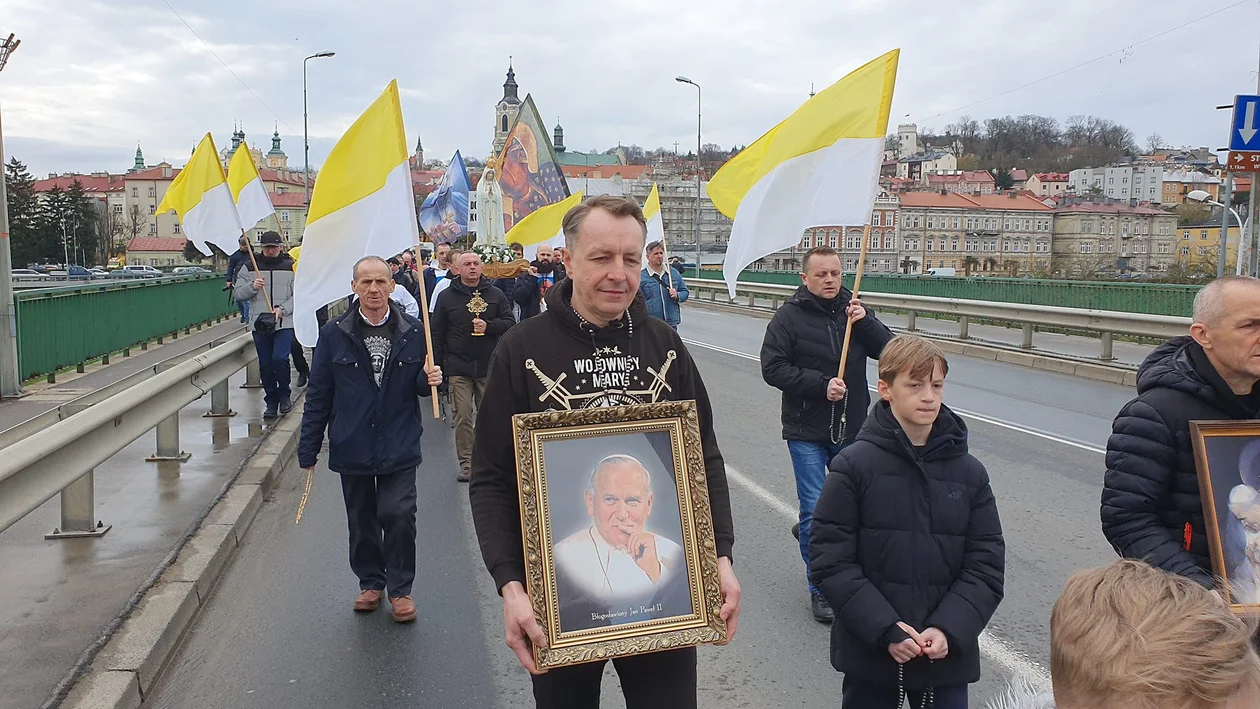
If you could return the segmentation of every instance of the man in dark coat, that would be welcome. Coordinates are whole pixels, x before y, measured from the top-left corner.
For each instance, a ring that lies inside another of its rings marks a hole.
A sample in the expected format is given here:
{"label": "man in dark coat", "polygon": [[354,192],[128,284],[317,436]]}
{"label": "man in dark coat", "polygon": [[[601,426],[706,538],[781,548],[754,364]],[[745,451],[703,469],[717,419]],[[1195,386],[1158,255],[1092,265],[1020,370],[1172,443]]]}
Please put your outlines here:
{"label": "man in dark coat", "polygon": [[[722,602],[719,612],[733,638],[737,629],[741,593],[731,562],[734,534],[725,464],[714,433],[712,409],[699,371],[679,336],[662,321],[650,318],[637,289],[646,229],[641,209],[634,200],[606,195],[589,198],[566,214],[563,227],[571,248],[566,260],[571,276],[547,291],[548,310],[513,327],[500,343],[491,360],[491,382],[478,417],[470,501],[483,559],[503,600],[506,641],[524,667],[532,673],[535,702],[540,709],[598,706],[605,659],[537,673],[531,645],[547,642],[525,591],[525,553],[522,542],[516,455],[513,448],[512,416],[521,413],[691,400],[696,402],[703,460],[712,511],[712,536],[698,543],[715,545]],[[697,651],[692,647],[613,659],[628,706],[694,709],[697,705]]]}
{"label": "man in dark coat", "polygon": [[[878,359],[885,344],[892,338],[891,331],[841,285],[842,265],[837,251],[827,247],[814,247],[803,259],[802,286],[775,314],[766,330],[760,357],[764,381],[782,391],[782,426],[793,467],[799,503],[799,544],[808,580],[810,523],[826,474],[828,462],[846,445],[852,442],[863,424],[870,404],[866,373],[868,359]],[[814,584],[809,585],[813,617],[820,622],[832,622],[833,612]],[[853,329],[843,380],[837,376],[845,331],[851,321]]]}
{"label": "man in dark coat", "polygon": [[422,322],[406,314],[388,297],[395,286],[387,262],[375,256],[362,259],[354,265],[352,287],[358,298],[353,307],[320,330],[304,410],[298,452],[299,466],[312,474],[327,430],[329,442],[328,468],[340,474],[349,525],[349,554],[351,566],[362,588],[354,604],[355,611],[374,612],[387,588],[394,621],[407,623],[416,619],[416,607],[411,595],[416,566],[416,473],[422,459],[420,445],[422,426],[417,397],[427,396],[443,377],[439,367],[425,365],[426,351]]}
{"label": "man in dark coat", "polygon": [[980,680],[979,636],[1003,598],[1005,548],[996,503],[984,466],[968,453],[966,425],[941,402],[948,365],[939,348],[925,338],[902,335],[888,344],[879,363],[879,400],[854,442],[834,459],[815,512],[811,548],[811,579],[838,612],[831,632],[831,662],[843,674],[843,709],[898,706],[899,689],[910,694],[910,706],[920,706],[927,689],[933,689],[936,709],[966,709],[968,684]]}
{"label": "man in dark coat", "polygon": [[[234,280],[242,265],[249,262],[249,256],[250,246],[248,241],[243,235],[238,241],[239,246],[238,250],[230,254],[226,274],[226,291],[234,288]],[[236,301],[241,316],[240,320],[241,324],[249,324],[249,301]]]}
{"label": "man in dark coat", "polygon": [[462,253],[456,265],[460,275],[438,297],[431,321],[436,362],[440,364],[447,379],[454,413],[456,451],[460,469],[457,481],[469,482],[476,413],[480,407],[485,391],[490,358],[501,336],[515,324],[511,308],[504,294],[482,275],[482,264],[477,253],[469,251]]}
{"label": "man in dark coat", "polygon": [[520,320],[525,320],[546,310],[545,294],[553,286],[567,277],[566,266],[557,259],[555,250],[549,245],[538,246],[536,257],[527,272],[518,276],[514,294],[515,302],[521,306]]}
{"label": "man in dark coat", "polygon": [[1101,519],[1103,532],[1121,557],[1141,559],[1156,567],[1191,578],[1209,589],[1215,587],[1189,424],[1191,420],[1242,420],[1260,416],[1260,297],[1260,279],[1232,275],[1207,284],[1196,296],[1190,336],[1178,337],[1155,349],[1138,369],[1137,397],[1123,407],[1114,421],[1105,459],[1107,468],[1101,502]]}

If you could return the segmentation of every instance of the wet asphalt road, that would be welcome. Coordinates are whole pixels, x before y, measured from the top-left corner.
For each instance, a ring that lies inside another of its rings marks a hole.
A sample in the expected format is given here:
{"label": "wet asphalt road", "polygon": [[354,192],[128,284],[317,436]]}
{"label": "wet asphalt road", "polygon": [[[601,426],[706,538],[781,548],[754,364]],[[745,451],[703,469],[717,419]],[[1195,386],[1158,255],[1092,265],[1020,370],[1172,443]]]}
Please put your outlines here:
{"label": "wet asphalt road", "polygon": [[[346,561],[345,519],[337,477],[321,467],[302,526],[292,524],[302,477],[291,467],[255,522],[243,547],[152,698],[153,706],[184,709],[244,707],[531,707],[528,679],[502,643],[501,606],[475,548],[465,486],[456,483],[451,433],[443,423],[427,422],[423,445],[426,459],[419,472],[419,575],[415,590],[420,620],[412,626],[395,626],[384,609],[364,618],[349,611],[357,586]],[[988,466],[1005,528],[1008,548],[1006,599],[990,627],[983,665],[984,679],[971,689],[974,707],[1002,689],[1010,671],[1043,672],[1048,663],[1048,619],[1052,603],[1072,570],[1108,562],[1113,556],[1097,526],[1102,454],[1112,415],[1131,395],[1125,388],[955,356],[952,361],[945,401],[968,414],[972,451]],[[701,707],[789,707],[838,705],[840,677],[827,662],[828,629],[811,620],[798,547],[789,532],[796,505],[790,463],[779,434],[777,393],[764,384],[755,360],[766,320],[687,308],[682,333],[691,345],[715,406],[718,438],[730,467],[737,539],[735,554],[744,597],[739,634],[732,646],[700,650]],[[622,707],[613,671],[605,673],[605,706]]]}

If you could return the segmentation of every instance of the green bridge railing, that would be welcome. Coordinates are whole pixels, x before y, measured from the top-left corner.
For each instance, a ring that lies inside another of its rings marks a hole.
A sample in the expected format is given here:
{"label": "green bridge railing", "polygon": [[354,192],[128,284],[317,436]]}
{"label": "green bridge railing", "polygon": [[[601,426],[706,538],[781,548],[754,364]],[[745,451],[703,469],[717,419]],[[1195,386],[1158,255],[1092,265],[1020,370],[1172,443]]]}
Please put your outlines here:
{"label": "green bridge railing", "polygon": [[[872,292],[1038,305],[1174,316],[1191,316],[1194,297],[1202,286],[1174,284],[1075,281],[1067,280],[977,277],[935,277],[922,275],[868,274],[863,277],[862,289]],[[792,285],[800,285],[798,273],[778,271],[744,271],[740,276],[740,281]],[[705,269],[701,278],[721,280],[721,271]],[[844,279],[845,287],[853,287],[853,274],[847,274]],[[687,275],[694,275],[694,269]]]}
{"label": "green bridge railing", "polygon": [[55,372],[151,340],[160,336],[232,313],[237,309],[223,290],[224,281],[221,275],[203,275],[156,280],[131,280],[119,283],[96,283],[16,292],[19,373],[23,379]]}

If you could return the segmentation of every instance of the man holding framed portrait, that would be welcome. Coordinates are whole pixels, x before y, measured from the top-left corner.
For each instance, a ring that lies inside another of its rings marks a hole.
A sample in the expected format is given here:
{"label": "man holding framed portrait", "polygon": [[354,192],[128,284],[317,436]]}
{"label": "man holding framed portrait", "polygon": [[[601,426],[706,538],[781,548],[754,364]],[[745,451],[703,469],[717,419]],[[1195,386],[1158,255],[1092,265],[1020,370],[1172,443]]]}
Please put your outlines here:
{"label": "man holding framed portrait", "polygon": [[[517,325],[503,337],[491,361],[487,388],[476,426],[470,501],[483,558],[503,598],[506,640],[532,678],[538,708],[597,707],[606,654],[597,654],[541,672],[535,657],[549,642],[526,588],[527,568],[522,529],[551,531],[551,541],[531,548],[530,569],[537,570],[536,555],[556,557],[554,591],[601,604],[611,588],[618,600],[590,622],[592,630],[566,625],[565,610],[545,617],[552,635],[608,632],[602,627],[622,621],[642,625],[692,623],[689,632],[729,641],[736,632],[741,593],[731,563],[734,535],[724,463],[714,435],[712,412],[701,376],[677,333],[664,322],[650,318],[638,291],[647,223],[634,200],[601,195],[586,200],[564,217],[566,278],[547,291],[547,311]],[[696,643],[680,641],[613,658],[628,707],[696,707]],[[551,524],[521,521],[524,502],[541,499]],[[547,491],[521,487],[528,471],[546,467]],[[600,558],[609,574],[590,586],[588,560]],[[670,579],[694,575],[707,581],[680,585],[684,593],[670,594]],[[688,563],[670,568],[678,546]],[[599,436],[580,434],[582,427],[597,429]],[[658,619],[675,608],[680,616]],[[632,589],[624,599],[618,589]]]}
{"label": "man holding framed portrait", "polygon": [[1145,561],[1158,568],[1193,579],[1208,589],[1216,588],[1199,473],[1196,467],[1191,421],[1238,421],[1255,419],[1260,409],[1260,294],[1260,279],[1243,276],[1226,276],[1204,286],[1195,297],[1190,335],[1176,338],[1156,348],[1138,369],[1137,396],[1118,413],[1107,445],[1105,478],[1101,501],[1101,523],[1106,537],[1121,556]]}

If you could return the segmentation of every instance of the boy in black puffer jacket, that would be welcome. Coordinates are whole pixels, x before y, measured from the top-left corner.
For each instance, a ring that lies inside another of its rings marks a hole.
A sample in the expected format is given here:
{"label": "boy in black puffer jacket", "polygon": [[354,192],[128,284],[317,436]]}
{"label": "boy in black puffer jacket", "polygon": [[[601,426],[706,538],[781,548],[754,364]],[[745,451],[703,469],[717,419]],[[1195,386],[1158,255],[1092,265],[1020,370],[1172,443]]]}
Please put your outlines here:
{"label": "boy in black puffer jacket", "polygon": [[966,424],[941,402],[948,365],[939,348],[923,338],[902,335],[890,341],[879,360],[879,400],[854,443],[834,458],[815,511],[810,545],[811,577],[836,613],[830,650],[833,667],[844,674],[842,707],[893,707],[904,692],[914,707],[922,706],[930,693],[935,709],[964,709],[967,705],[967,685],[980,679],[978,637],[1003,597],[1005,547],[995,501],[984,466],[968,453]]}

